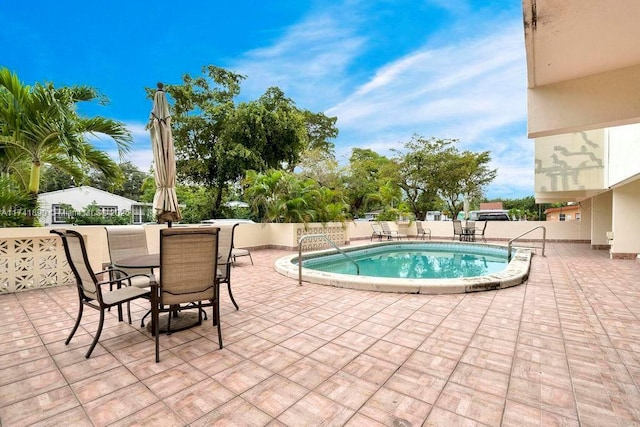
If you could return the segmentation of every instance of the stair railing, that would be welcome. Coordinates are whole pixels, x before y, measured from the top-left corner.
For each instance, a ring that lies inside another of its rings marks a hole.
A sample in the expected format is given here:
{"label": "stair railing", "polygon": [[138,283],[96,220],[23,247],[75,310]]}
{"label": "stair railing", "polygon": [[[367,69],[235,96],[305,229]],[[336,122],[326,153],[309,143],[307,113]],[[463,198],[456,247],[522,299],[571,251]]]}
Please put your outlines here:
{"label": "stair railing", "polygon": [[323,234],[309,234],[301,237],[299,241],[299,254],[298,258],[299,274],[299,285],[302,285],[302,242],[308,238],[322,238],[327,241],[330,245],[334,247],[338,253],[340,253],[346,257],[350,261],[355,265],[356,269],[356,274],[358,275],[360,274],[358,265],[353,258],[349,256],[346,252],[338,247],[333,241],[329,239],[327,235]]}
{"label": "stair railing", "polygon": [[521,234],[510,240],[509,239],[508,246],[508,261],[511,261],[512,243],[524,236],[538,229],[542,229],[543,231],[542,244],[542,255],[543,257],[545,253],[546,235],[546,227],[544,226],[537,226]]}

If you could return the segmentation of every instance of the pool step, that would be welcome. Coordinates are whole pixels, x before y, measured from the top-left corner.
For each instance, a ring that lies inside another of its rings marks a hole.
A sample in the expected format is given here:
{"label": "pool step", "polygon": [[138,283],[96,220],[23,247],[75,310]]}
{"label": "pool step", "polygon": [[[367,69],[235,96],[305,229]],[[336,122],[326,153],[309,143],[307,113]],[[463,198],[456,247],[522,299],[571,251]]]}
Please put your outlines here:
{"label": "pool step", "polygon": [[512,249],[514,250],[517,249],[530,249],[531,251],[537,255],[539,253],[538,250],[538,249],[542,249],[541,247],[532,245],[531,246],[521,245],[512,245]]}

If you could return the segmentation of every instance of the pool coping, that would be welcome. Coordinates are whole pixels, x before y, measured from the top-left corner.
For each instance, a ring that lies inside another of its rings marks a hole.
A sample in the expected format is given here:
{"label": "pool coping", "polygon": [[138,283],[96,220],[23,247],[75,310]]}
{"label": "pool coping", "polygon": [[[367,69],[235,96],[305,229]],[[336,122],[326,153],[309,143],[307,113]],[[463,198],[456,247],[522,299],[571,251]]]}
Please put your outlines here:
{"label": "pool coping", "polygon": [[[513,248],[512,259],[504,270],[483,276],[447,279],[409,279],[360,276],[322,272],[302,267],[302,282],[359,290],[384,292],[428,294],[446,294],[475,292],[508,288],[524,283],[528,278],[531,262],[532,248]],[[298,265],[292,262],[298,258],[298,253],[277,259],[275,263],[275,270],[282,275],[299,280],[299,272]],[[402,242],[394,241],[340,248],[346,252],[392,244],[422,244],[430,242],[421,241],[412,241]],[[440,243],[490,247],[506,249],[506,245],[460,242],[431,242],[435,244]],[[302,254],[303,259],[310,258],[323,254],[336,253],[335,249],[326,249]]]}

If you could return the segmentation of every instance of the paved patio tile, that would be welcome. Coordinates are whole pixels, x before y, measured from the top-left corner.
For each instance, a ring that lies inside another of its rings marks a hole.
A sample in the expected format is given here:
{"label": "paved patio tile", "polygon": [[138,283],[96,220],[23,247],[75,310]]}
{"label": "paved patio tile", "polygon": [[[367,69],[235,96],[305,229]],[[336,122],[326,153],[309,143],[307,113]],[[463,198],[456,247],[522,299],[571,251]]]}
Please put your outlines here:
{"label": "paved patio tile", "polygon": [[89,309],[69,346],[64,344],[77,314],[77,295],[72,285],[0,296],[0,314],[4,322],[0,335],[0,424],[4,427],[35,425],[50,426],[150,425],[177,426],[239,425],[254,426],[496,426],[581,426],[640,425],[640,262],[609,259],[606,251],[592,251],[588,244],[548,243],[545,257],[534,256],[528,283],[508,289],[460,295],[389,294],[350,290],[304,283],[278,275],[273,268],[274,260],[291,252],[271,249],[251,251],[255,264],[239,263],[232,270],[234,294],[241,309],[236,310],[223,290],[221,312],[224,348],[220,350],[211,318],[193,329],[160,336],[161,362],[155,363],[153,338],[139,323],[148,308],[143,300],[132,303],[133,323],[118,322],[116,310],[107,313],[103,333],[90,359],[84,357],[98,324],[98,314]]}

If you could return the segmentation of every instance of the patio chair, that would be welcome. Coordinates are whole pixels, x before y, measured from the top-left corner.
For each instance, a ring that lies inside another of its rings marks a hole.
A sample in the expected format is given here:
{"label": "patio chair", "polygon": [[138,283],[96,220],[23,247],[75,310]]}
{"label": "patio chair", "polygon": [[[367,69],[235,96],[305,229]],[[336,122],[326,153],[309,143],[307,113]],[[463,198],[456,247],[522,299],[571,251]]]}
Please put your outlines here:
{"label": "patio chair", "polygon": [[423,240],[424,240],[427,236],[430,241],[431,239],[431,232],[430,228],[427,228],[423,227],[423,225],[421,221],[417,221],[416,223],[417,233],[417,237]]}
{"label": "patio chair", "polygon": [[476,236],[480,236],[486,244],[485,233],[488,221],[484,221],[484,224],[481,226],[477,226],[475,229],[475,234]]}
{"label": "patio chair", "polygon": [[[145,229],[141,226],[135,225],[126,225],[122,226],[105,226],[108,247],[111,264],[108,267],[112,274],[112,279],[118,270],[126,275],[134,275],[134,279],[132,279],[132,285],[142,288],[149,288],[149,274],[154,273],[152,270],[140,268],[125,268],[121,267],[115,268],[112,264],[118,260],[136,256],[149,254]],[[145,318],[152,312],[148,311],[141,319],[141,327],[144,327]]]}
{"label": "patio chair", "polygon": [[382,235],[388,236],[389,240],[395,238],[399,240],[402,238],[407,238],[409,237],[405,234],[400,233],[396,230],[391,230],[387,222],[381,222],[380,224],[382,228],[384,234]]}
{"label": "patio chair", "polygon": [[[124,226],[106,226],[107,241],[110,259],[112,264],[108,268],[112,268],[115,261],[136,256],[149,254],[147,242],[146,233],[142,226],[132,225]],[[120,267],[119,270],[123,271],[129,275],[140,275],[132,285],[145,288],[149,286],[149,280],[148,275],[153,272],[148,269],[136,268],[124,268]]]}
{"label": "patio chair", "polygon": [[223,349],[219,309],[219,281],[217,277],[218,244],[219,228],[215,227],[199,227],[197,228],[169,228],[160,230],[160,267],[161,275],[158,281],[153,275],[150,282],[151,288],[151,299],[153,334],[155,338],[155,344],[156,362],[159,362],[159,313],[167,312],[167,334],[172,333],[170,324],[173,312],[180,309],[179,305],[193,303],[198,309],[198,325],[202,323],[202,307],[213,307],[213,325],[217,327],[218,334],[219,348]]}
{"label": "patio chair", "polygon": [[[84,305],[100,311],[99,324],[92,343],[84,357],[89,358],[97,343],[101,334],[106,310],[112,307],[118,307],[118,319],[122,322],[122,304],[127,303],[129,321],[131,325],[131,316],[129,302],[135,299],[143,297],[149,297],[149,290],[133,286],[132,282],[136,277],[127,276],[122,272],[118,272],[117,278],[113,279],[113,269],[96,272],[92,269],[88,258],[84,239],[81,234],[73,230],[51,230],[50,232],[57,235],[61,238],[68,263],[76,279],[79,301],[79,309],[75,324],[65,343],[67,346],[77,330],[82,318]],[[110,290],[103,289],[104,285],[109,285]]]}
{"label": "patio chair", "polygon": [[234,298],[231,287],[231,268],[235,262],[234,245],[235,229],[240,224],[236,223],[231,225],[220,225],[219,249],[220,253],[218,273],[218,278],[220,283],[226,283],[229,296],[237,311],[239,307]]}
{"label": "patio chair", "polygon": [[[217,276],[220,283],[226,283],[230,298],[237,311],[239,307],[234,298],[231,287],[231,268],[234,261],[233,256],[233,244],[235,229],[238,225],[238,223],[232,224],[220,223],[215,226],[219,228],[218,243],[218,271]],[[207,225],[203,225],[203,227],[207,227]]]}
{"label": "patio chair", "polygon": [[243,248],[237,248],[233,247],[231,252],[232,260],[233,261],[232,265],[236,263],[236,258],[245,256],[249,256],[252,265],[254,264],[249,249]]}
{"label": "patio chair", "polygon": [[373,224],[372,222],[371,226],[373,230],[371,237],[371,242],[375,236],[379,239],[377,240],[382,240],[382,237],[386,237],[388,239],[391,237],[387,235],[386,236],[380,224]]}
{"label": "patio chair", "polygon": [[453,225],[453,232],[454,232],[452,240],[455,240],[456,236],[458,236],[459,240],[463,240],[464,233],[462,227],[461,221],[459,220],[454,220],[452,221]]}
{"label": "patio chair", "polygon": [[462,238],[466,241],[475,242],[475,234],[476,230],[475,221],[471,221],[467,220],[462,226],[463,234]]}

